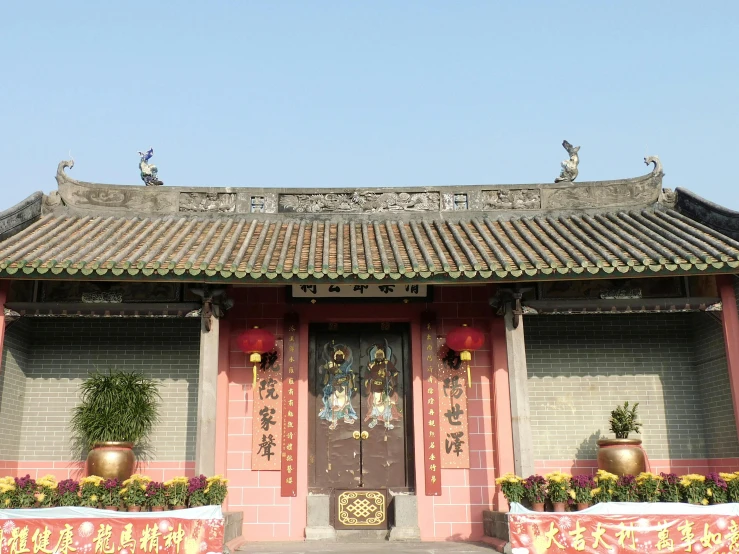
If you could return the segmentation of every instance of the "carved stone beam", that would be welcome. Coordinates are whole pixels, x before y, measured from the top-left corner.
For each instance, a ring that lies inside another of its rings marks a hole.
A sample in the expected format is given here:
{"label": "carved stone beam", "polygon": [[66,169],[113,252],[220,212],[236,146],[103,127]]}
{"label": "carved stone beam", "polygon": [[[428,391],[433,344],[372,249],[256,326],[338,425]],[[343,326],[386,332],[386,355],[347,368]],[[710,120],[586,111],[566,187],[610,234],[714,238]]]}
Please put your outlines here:
{"label": "carved stone beam", "polygon": [[497,316],[504,316],[509,310],[513,317],[513,326],[515,330],[520,325],[520,319],[524,312],[522,305],[523,289],[518,288],[499,288],[494,296],[489,300],[489,304],[495,311]]}
{"label": "carved stone beam", "polygon": [[211,318],[215,317],[219,319],[223,317],[228,309],[230,309],[234,304],[233,300],[229,298],[225,295],[226,291],[225,287],[214,287],[206,285],[202,287],[193,287],[190,289],[192,293],[198,296],[202,299],[202,303],[201,318],[205,332],[210,332],[211,326]]}

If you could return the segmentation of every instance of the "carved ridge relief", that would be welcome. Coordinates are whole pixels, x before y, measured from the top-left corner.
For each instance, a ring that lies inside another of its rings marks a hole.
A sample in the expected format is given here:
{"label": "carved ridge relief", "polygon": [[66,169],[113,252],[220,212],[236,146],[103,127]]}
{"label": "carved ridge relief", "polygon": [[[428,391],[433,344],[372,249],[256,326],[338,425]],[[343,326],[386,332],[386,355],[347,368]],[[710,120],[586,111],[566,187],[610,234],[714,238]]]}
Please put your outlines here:
{"label": "carved ridge relief", "polygon": [[502,189],[486,190],[482,192],[483,210],[511,210],[522,209],[524,210],[541,208],[541,194],[539,189]]}
{"label": "carved ridge relief", "polygon": [[385,192],[380,193],[364,191],[359,191],[354,193],[298,194],[281,194],[279,198],[279,212],[316,213],[338,212],[345,213],[364,213],[410,211],[440,211],[440,194],[436,192],[421,193]]}
{"label": "carved ridge relief", "polygon": [[661,187],[655,186],[655,182],[650,179],[639,182],[629,183],[616,183],[608,185],[599,184],[574,186],[563,188],[543,189],[543,203],[545,209],[572,209],[592,207],[606,207],[637,204],[647,204],[657,201]]}
{"label": "carved ridge relief", "polygon": [[181,192],[179,198],[179,212],[204,212],[233,213],[236,209],[236,193],[215,193],[193,192]]}

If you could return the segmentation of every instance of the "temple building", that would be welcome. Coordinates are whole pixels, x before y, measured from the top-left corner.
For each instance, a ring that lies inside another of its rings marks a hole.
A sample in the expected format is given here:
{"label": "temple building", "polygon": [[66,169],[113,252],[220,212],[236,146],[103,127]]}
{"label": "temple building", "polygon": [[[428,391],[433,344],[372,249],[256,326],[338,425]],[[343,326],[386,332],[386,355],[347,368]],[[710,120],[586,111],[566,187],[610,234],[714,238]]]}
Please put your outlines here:
{"label": "temple building", "polygon": [[[645,175],[618,181],[578,182],[572,172],[550,184],[364,189],[185,188],[165,185],[150,174],[145,186],[96,184],[72,179],[71,161],[58,164],[56,191],[36,193],[0,214],[0,346],[0,474],[76,476],[85,464],[70,442],[69,422],[82,380],[93,370],[135,369],[161,382],[162,416],[140,470],[159,480],[179,474],[223,474],[231,481],[226,510],[243,513],[243,536],[248,540],[332,540],[357,531],[392,540],[478,540],[484,535],[483,511],[507,509],[494,480],[504,473],[589,472],[596,470],[597,439],[608,436],[609,412],[625,401],[638,402],[643,442],[652,471],[698,472],[739,470],[739,325],[735,274],[739,265],[739,215],[683,189],[664,189],[662,165],[652,156]],[[257,338],[275,345],[260,353],[252,345]]]}

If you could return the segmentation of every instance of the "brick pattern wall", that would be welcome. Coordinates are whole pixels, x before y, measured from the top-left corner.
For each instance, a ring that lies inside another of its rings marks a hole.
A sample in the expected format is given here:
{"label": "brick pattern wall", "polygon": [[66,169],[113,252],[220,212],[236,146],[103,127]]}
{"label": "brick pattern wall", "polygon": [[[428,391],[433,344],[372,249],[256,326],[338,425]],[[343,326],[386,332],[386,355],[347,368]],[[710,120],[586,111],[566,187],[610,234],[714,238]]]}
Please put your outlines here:
{"label": "brick pattern wall", "polygon": [[[71,446],[68,426],[72,409],[78,402],[78,386],[90,371],[112,368],[143,371],[147,376],[160,380],[162,401],[161,421],[151,439],[152,446],[145,457],[155,460],[189,461],[194,459],[199,355],[199,319],[94,319],[75,318],[71,319],[29,319],[31,346],[25,372],[25,401],[23,413],[23,428],[35,432],[22,434],[16,459],[37,462],[66,462],[77,458]],[[45,440],[37,440],[40,434]]]}
{"label": "brick pattern wall", "polygon": [[26,321],[20,320],[10,325],[5,334],[0,374],[0,459],[17,459],[19,453],[26,381],[25,374],[28,365],[30,342],[28,325]]}
{"label": "brick pattern wall", "polygon": [[537,460],[583,460],[596,458],[596,439],[609,435],[608,420],[611,409],[627,400],[640,403],[641,421],[645,424],[641,437],[651,457],[665,459],[706,457],[700,384],[693,365],[693,349],[691,329],[691,314],[636,314],[632,315],[597,315],[541,316],[524,318],[535,455]]}
{"label": "brick pattern wall", "polygon": [[704,433],[706,438],[706,455],[710,458],[722,458],[739,457],[739,445],[731,395],[726,354],[721,321],[709,313],[692,314],[694,349],[694,366],[699,379],[701,397],[703,408]]}

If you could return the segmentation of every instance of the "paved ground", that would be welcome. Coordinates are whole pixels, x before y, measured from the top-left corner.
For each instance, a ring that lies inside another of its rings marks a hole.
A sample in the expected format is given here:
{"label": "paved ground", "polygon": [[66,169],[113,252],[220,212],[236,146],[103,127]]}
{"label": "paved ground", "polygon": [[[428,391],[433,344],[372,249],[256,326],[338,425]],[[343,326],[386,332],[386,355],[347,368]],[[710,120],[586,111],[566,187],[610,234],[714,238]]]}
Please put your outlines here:
{"label": "paved ground", "polygon": [[379,554],[392,552],[398,554],[490,554],[496,551],[484,544],[453,542],[425,542],[413,543],[391,542],[364,542],[360,543],[336,542],[290,542],[288,543],[249,543],[239,548],[237,552],[253,554],[303,554],[326,553]]}

